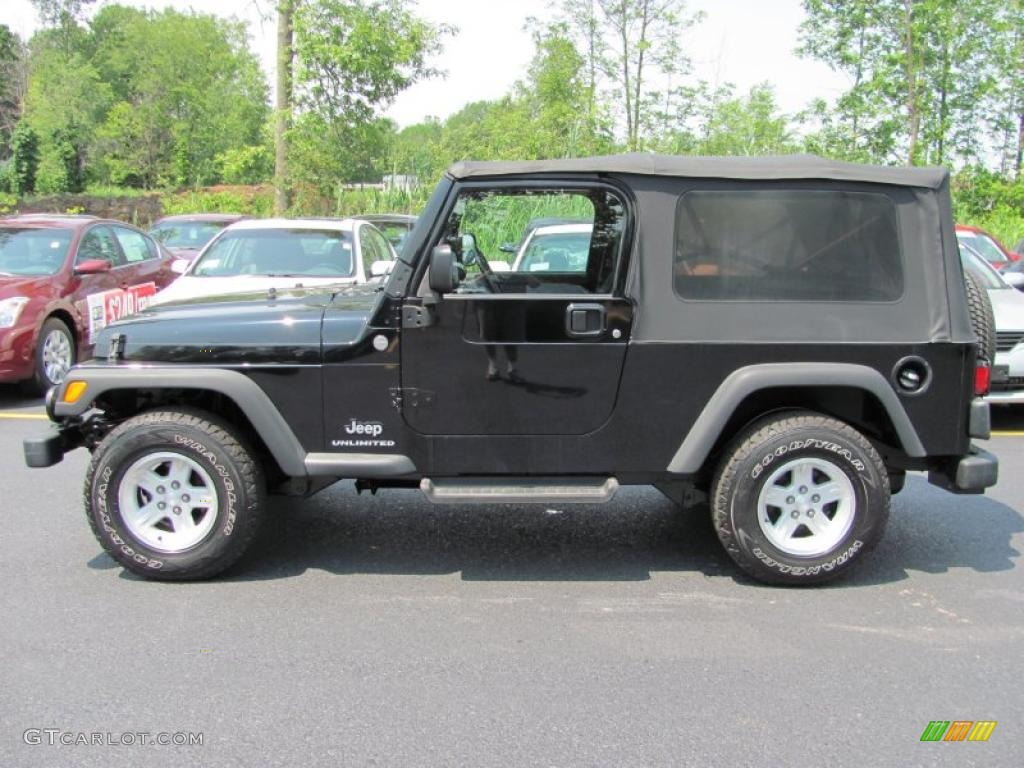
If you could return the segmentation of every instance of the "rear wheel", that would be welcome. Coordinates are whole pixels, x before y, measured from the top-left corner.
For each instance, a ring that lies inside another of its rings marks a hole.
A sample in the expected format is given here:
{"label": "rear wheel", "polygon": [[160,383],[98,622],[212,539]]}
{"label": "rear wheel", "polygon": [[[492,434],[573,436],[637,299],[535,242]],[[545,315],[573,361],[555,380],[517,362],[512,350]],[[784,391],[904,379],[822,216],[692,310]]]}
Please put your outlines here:
{"label": "rear wheel", "polygon": [[108,553],[128,570],[150,579],[185,580],[211,577],[231,566],[245,553],[258,531],[265,509],[264,479],[260,467],[234,428],[203,412],[187,410],[152,411],[129,419],[110,432],[96,449],[86,477],[85,498],[88,519],[96,537]]}
{"label": "rear wheel", "polygon": [[806,411],[771,417],[753,425],[736,439],[727,451],[712,486],[712,519],[725,550],[744,571],[762,582],[778,584],[812,584],[827,581],[847,571],[877,543],[887,522],[890,505],[889,475],[876,450],[866,438],[850,426],[828,417]]}

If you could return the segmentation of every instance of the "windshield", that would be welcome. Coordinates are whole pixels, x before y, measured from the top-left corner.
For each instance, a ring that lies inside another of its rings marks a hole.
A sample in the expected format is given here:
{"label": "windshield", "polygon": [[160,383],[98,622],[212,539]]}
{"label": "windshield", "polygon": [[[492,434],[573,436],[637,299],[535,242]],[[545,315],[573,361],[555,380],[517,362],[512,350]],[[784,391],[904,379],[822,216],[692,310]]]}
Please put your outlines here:
{"label": "windshield", "polygon": [[395,249],[396,253],[400,253],[405,241],[410,233],[412,225],[399,222],[376,222],[370,221],[380,230]]}
{"label": "windshield", "polygon": [[977,233],[961,231],[956,233],[959,241],[969,246],[988,261],[995,263],[1001,263],[1008,260],[1002,250],[988,236]]}
{"label": "windshield", "polygon": [[228,224],[220,222],[197,222],[180,221],[161,224],[153,228],[149,233],[166,247],[199,250]]}
{"label": "windshield", "polygon": [[964,268],[970,271],[983,285],[987,289],[1001,289],[1009,287],[996,271],[978,252],[969,246],[961,243],[960,248],[961,257]]}
{"label": "windshield", "polygon": [[229,230],[214,241],[197,262],[191,274],[198,277],[261,276],[342,278],[356,276],[351,233],[334,230],[297,229],[267,229]]}
{"label": "windshield", "polygon": [[72,231],[68,229],[51,229],[2,227],[0,231],[0,276],[9,276],[18,275],[31,276],[52,275],[59,271],[64,263],[72,237]]}
{"label": "windshield", "polygon": [[549,234],[538,234],[533,237],[516,269],[522,272],[586,272],[592,234],[588,231],[579,233]]}

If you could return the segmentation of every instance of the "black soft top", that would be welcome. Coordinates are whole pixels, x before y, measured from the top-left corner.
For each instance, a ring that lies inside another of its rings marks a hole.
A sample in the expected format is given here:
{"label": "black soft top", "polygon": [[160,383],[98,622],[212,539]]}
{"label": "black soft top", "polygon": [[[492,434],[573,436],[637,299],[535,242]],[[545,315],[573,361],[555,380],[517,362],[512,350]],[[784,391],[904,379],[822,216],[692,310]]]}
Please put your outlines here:
{"label": "black soft top", "polygon": [[811,155],[789,155],[762,157],[721,157],[675,156],[640,153],[625,154],[583,158],[528,161],[458,162],[449,167],[448,175],[456,179],[567,173],[596,173],[748,180],[832,180],[875,183],[939,190],[948,180],[948,170],[936,167],[918,168],[877,166],[844,162]]}

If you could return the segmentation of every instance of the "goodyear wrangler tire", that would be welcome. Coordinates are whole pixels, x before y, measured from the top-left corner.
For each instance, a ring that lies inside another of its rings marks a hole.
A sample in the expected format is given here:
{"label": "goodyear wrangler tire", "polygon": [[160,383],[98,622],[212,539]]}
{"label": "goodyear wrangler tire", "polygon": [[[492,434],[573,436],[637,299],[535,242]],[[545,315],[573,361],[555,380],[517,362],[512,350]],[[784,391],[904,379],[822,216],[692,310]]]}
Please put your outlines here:
{"label": "goodyear wrangler tire", "polygon": [[84,491],[86,511],[92,530],[105,550],[125,568],[148,579],[187,580],[211,577],[231,566],[244,554],[259,530],[265,507],[264,478],[259,464],[232,427],[203,412],[183,409],[151,411],[133,417],[112,430],[96,449],[87,472]]}
{"label": "goodyear wrangler tire", "polygon": [[712,518],[718,536],[728,554],[747,573],[761,582],[776,584],[814,584],[828,581],[846,572],[876,545],[884,530],[891,506],[888,474],[877,451],[863,435],[840,421],[812,412],[790,412],[757,422],[739,436],[725,453],[712,485]]}

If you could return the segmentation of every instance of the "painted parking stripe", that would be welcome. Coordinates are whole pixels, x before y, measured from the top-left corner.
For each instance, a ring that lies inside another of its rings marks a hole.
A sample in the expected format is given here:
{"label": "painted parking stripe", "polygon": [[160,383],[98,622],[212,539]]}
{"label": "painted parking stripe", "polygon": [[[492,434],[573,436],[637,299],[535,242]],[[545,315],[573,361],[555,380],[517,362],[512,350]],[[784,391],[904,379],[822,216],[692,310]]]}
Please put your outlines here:
{"label": "painted parking stripe", "polygon": [[1002,430],[1000,431],[992,431],[991,434],[993,437],[1002,436],[1024,436],[1024,430]]}

